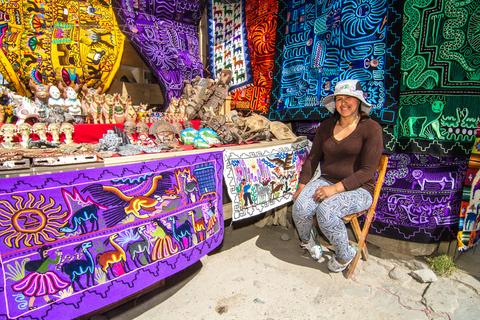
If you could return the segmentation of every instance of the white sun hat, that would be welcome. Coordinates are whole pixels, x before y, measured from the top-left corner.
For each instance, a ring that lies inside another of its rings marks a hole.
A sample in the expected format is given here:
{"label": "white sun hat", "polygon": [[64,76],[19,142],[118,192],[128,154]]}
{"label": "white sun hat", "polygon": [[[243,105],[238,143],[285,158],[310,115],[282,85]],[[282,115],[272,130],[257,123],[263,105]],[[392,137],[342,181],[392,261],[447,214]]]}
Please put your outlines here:
{"label": "white sun hat", "polygon": [[335,96],[340,95],[345,95],[355,97],[361,101],[360,109],[368,115],[371,109],[372,105],[368,103],[365,99],[364,94],[359,81],[357,80],[342,80],[337,83],[333,94],[328,96],[323,99],[323,104],[332,114],[335,110]]}

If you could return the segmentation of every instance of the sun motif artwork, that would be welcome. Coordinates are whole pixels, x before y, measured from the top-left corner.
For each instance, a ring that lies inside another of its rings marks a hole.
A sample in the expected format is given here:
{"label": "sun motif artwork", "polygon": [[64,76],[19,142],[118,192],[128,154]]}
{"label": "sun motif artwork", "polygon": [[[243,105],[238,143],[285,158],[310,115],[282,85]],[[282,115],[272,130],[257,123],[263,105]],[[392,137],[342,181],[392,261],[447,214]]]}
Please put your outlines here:
{"label": "sun motif artwork", "polygon": [[15,205],[6,200],[0,200],[0,237],[4,237],[4,243],[9,247],[19,248],[21,244],[29,247],[53,241],[63,234],[57,230],[66,225],[67,221],[68,212],[62,210],[60,205],[56,206],[55,201],[51,198],[47,199],[41,194],[37,200],[32,193],[28,193],[28,200],[18,196],[11,196],[15,201]]}

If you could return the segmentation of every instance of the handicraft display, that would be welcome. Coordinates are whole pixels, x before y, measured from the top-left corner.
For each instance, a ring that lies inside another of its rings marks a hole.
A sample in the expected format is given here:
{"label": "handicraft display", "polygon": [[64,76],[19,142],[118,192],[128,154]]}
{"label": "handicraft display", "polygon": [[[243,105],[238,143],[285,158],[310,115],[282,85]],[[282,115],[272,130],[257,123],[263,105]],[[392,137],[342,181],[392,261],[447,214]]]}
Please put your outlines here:
{"label": "handicraft display", "polygon": [[375,218],[370,229],[370,233],[397,239],[417,242],[432,243],[455,238],[458,230],[458,215],[462,194],[462,185],[465,177],[466,161],[465,157],[440,157],[418,154],[396,153],[389,156],[388,167],[376,210]]}
{"label": "handicraft display", "polygon": [[203,75],[203,65],[200,58],[199,49],[198,28],[202,10],[202,0],[149,0],[145,1],[121,0],[114,0],[121,30],[126,34],[133,45],[160,81],[163,93],[167,105],[171,98],[181,96],[184,82]]}
{"label": "handicraft display", "polygon": [[458,243],[458,247],[460,251],[465,251],[478,244],[480,237],[480,126],[477,130],[477,135],[468,164],[465,180],[460,211],[459,232],[457,237]]}
{"label": "handicraft display", "polygon": [[72,319],[114,303],[146,288],[154,283],[186,268],[217,247],[223,240],[222,181],[223,162],[221,151],[141,163],[75,171],[15,178],[3,178],[0,190],[0,276],[2,280],[0,290],[4,302],[0,307],[0,317],[8,319],[22,317],[41,319]]}
{"label": "handicraft display", "polygon": [[231,109],[247,109],[267,115],[270,105],[270,95],[272,87],[272,78],[274,63],[275,45],[277,21],[278,4],[278,0],[249,0],[246,4],[246,22],[248,45],[250,55],[253,83],[245,87],[234,90],[231,95],[232,98],[231,103]]}
{"label": "handicraft display", "polygon": [[318,1],[293,1],[280,3],[279,7],[287,5],[287,13],[286,17],[279,13],[277,41],[283,42],[283,46],[277,47],[276,64],[281,70],[281,74],[275,74],[275,80],[280,82],[272,93],[273,98],[269,118],[277,120],[322,120],[331,114],[323,106],[322,101],[323,97],[332,94],[336,83],[340,80],[349,79],[356,79],[361,81],[367,100],[373,105],[372,116],[383,123],[395,123],[398,100],[398,78],[400,62],[400,37],[402,20],[399,2],[391,0],[378,0],[356,1],[348,0]]}
{"label": "handicraft display", "polygon": [[298,178],[304,161],[308,155],[310,143],[307,139],[303,141],[259,149],[228,150],[224,151],[224,161],[225,167],[224,176],[230,198],[232,202],[232,219],[235,221],[255,216],[291,201],[298,184]]}
{"label": "handicraft display", "polygon": [[409,0],[404,3],[405,23],[403,27],[401,64],[400,93],[401,97],[396,131],[399,147],[408,152],[417,152],[442,155],[455,153],[468,156],[475,138],[475,130],[480,119],[480,42],[477,30],[480,26],[479,1],[466,2],[449,0],[428,1]]}
{"label": "handicraft display", "polygon": [[86,84],[90,87],[97,87],[108,88],[119,66],[123,50],[124,37],[119,28],[110,1],[93,2],[82,0],[52,1],[46,2],[5,0],[0,5],[0,72],[3,76],[16,90],[21,95],[29,95],[27,87],[31,78],[38,84],[56,83],[60,79],[67,85],[78,83]]}
{"label": "handicraft display", "polygon": [[209,44],[209,67],[213,78],[217,78],[219,73],[224,69],[232,70],[232,80],[230,86],[231,90],[247,85],[252,81],[249,51],[246,33],[245,22],[245,0],[240,0],[228,3],[221,0],[208,0],[208,22]]}

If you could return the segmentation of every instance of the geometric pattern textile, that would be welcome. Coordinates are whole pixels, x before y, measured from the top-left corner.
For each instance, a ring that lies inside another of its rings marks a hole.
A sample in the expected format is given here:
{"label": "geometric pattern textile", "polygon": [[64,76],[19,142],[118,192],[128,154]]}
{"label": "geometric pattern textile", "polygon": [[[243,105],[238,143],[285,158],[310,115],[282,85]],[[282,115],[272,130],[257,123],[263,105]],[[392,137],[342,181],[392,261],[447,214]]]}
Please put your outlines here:
{"label": "geometric pattern textile", "polygon": [[118,27],[114,12],[109,0],[103,1],[70,0],[58,1],[24,1],[4,0],[0,4],[0,72],[9,84],[21,95],[31,95],[27,85],[32,78],[36,83],[56,83],[62,79],[65,84],[78,83],[85,84],[89,87],[102,87],[103,90],[107,90],[120,64],[123,51],[124,36]]}
{"label": "geometric pattern textile", "polygon": [[224,152],[224,177],[229,196],[232,201],[232,220],[236,221],[252,217],[290,202],[298,184],[298,177],[304,161],[308,155],[311,143],[306,139],[298,142],[285,144],[264,148],[241,149],[235,150],[231,149]]}
{"label": "geometric pattern textile", "polygon": [[[440,155],[453,154],[453,145],[469,151],[475,139],[475,130],[480,119],[480,35],[478,31],[480,27],[480,0],[465,1],[445,0],[406,0],[404,4],[404,20],[402,42],[401,67],[400,106],[397,126],[395,134],[402,149],[411,152],[427,153]],[[446,144],[442,149],[437,147]]]}
{"label": "geometric pattern textile", "polygon": [[233,90],[246,85],[252,82],[252,78],[247,35],[246,26],[245,0],[224,1],[222,0],[208,0],[208,24],[209,46],[209,66],[212,78],[216,78],[220,73],[222,69],[227,69],[232,71],[232,79],[229,90]]}
{"label": "geometric pattern textile", "polygon": [[4,178],[0,187],[0,288],[3,302],[0,306],[0,319],[73,319],[105,307],[139,292],[157,282],[190,266],[220,245],[223,239],[222,183],[223,161],[221,151],[130,164],[36,175],[29,177]]}
{"label": "geometric pattern textile", "polygon": [[114,0],[116,4],[116,10],[121,30],[126,34],[133,45],[158,79],[167,105],[171,98],[181,96],[185,80],[189,81],[198,76],[203,76],[203,65],[200,58],[198,34],[202,8],[202,0],[148,0],[144,1],[124,0]]}
{"label": "geometric pattern textile", "polygon": [[283,35],[283,47],[277,47],[276,66],[281,66],[281,77],[274,79],[280,82],[273,95],[276,100],[272,102],[269,118],[276,120],[322,120],[330,115],[323,105],[323,98],[332,93],[337,82],[341,80],[350,79],[360,80],[367,99],[373,105],[372,117],[384,124],[394,123],[398,104],[398,73],[400,65],[401,27],[402,20],[399,1],[389,0],[370,0],[360,1],[352,0],[312,1],[288,1],[288,13],[284,28],[279,12],[278,28],[282,28]]}
{"label": "geometric pattern textile", "polygon": [[463,195],[460,211],[459,231],[457,239],[458,239],[458,246],[460,251],[466,251],[479,243],[480,239],[480,127],[477,131],[477,136],[469,161],[464,184]]}
{"label": "geometric pattern textile", "polygon": [[440,157],[429,155],[406,153],[396,153],[389,156],[388,168],[376,210],[375,219],[370,229],[372,233],[396,239],[416,242],[431,243],[454,239],[457,235],[459,219],[458,215],[462,194],[462,187],[465,176],[466,164],[466,157]]}
{"label": "geometric pattern textile", "polygon": [[246,87],[234,90],[231,94],[232,99],[231,104],[231,109],[248,109],[259,113],[266,114],[270,105],[270,94],[272,87],[272,77],[274,64],[275,42],[277,22],[278,0],[249,0],[246,4],[246,22],[247,34],[253,80],[253,84]]}

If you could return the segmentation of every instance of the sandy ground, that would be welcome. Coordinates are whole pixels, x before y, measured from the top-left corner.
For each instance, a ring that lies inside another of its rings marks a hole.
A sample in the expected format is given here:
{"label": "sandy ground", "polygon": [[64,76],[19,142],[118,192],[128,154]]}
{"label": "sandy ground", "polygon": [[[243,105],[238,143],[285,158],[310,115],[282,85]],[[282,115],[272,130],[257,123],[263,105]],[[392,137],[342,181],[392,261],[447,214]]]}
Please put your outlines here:
{"label": "sandy ground", "polygon": [[[369,246],[371,256],[367,262],[361,261],[352,280],[345,279],[343,275],[329,273],[326,266],[326,260],[321,263],[314,261],[299,248],[294,230],[275,226],[259,228],[252,224],[239,228],[227,227],[224,242],[221,248],[187,270],[168,279],[165,287],[156,289],[96,318],[120,320],[183,319],[331,319],[456,319],[460,320],[477,319],[480,315],[480,249],[462,255],[458,260],[459,270],[449,278],[441,278],[432,284],[421,284],[407,274],[419,266],[413,258],[386,252]],[[290,240],[282,240],[287,234]]]}

